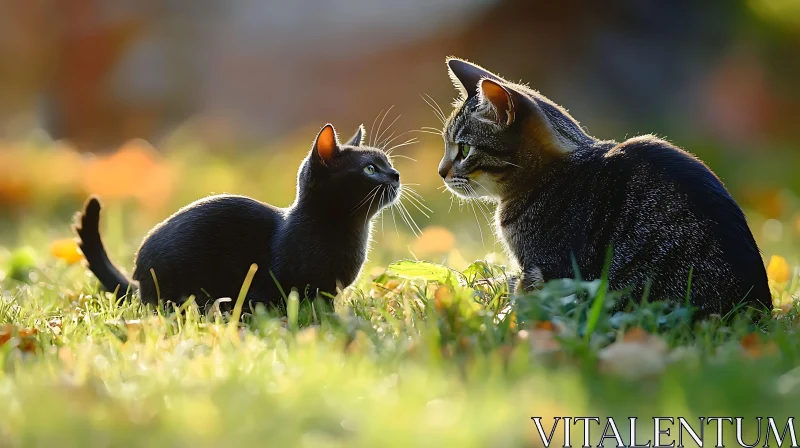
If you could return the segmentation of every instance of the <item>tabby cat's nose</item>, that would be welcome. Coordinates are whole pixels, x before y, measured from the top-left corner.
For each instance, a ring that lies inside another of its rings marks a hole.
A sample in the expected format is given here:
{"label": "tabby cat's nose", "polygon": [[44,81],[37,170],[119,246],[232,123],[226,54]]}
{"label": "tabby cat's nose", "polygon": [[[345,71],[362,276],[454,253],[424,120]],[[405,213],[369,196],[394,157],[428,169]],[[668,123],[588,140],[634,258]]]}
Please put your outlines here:
{"label": "tabby cat's nose", "polygon": [[439,165],[438,170],[439,175],[444,179],[452,168],[452,163],[448,162],[450,161],[443,160],[442,161]]}

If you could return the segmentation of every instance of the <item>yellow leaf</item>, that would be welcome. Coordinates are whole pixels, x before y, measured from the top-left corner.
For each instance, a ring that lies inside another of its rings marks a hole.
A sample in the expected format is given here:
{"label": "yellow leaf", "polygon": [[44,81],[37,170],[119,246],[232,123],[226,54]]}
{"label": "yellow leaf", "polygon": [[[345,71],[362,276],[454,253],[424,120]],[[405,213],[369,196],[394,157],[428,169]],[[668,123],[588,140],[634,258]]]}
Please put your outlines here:
{"label": "yellow leaf", "polygon": [[70,264],[77,263],[83,259],[83,254],[79,251],[77,242],[73,239],[62,239],[53,242],[50,247],[52,256],[63,260]]}
{"label": "yellow leaf", "polygon": [[786,260],[782,256],[773,255],[770,260],[767,270],[768,278],[774,282],[781,283],[787,282],[790,278],[790,268]]}

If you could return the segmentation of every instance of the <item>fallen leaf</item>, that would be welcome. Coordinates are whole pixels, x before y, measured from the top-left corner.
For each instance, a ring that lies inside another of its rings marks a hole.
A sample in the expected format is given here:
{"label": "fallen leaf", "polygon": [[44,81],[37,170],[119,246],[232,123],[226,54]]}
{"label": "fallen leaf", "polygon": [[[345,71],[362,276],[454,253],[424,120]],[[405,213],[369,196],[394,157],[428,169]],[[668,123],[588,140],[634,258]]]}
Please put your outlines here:
{"label": "fallen leaf", "polygon": [[741,339],[740,343],[744,356],[753,359],[759,358],[763,356],[777,354],[777,347],[773,341],[763,342],[761,336],[756,333],[749,333]]}
{"label": "fallen leaf", "polygon": [[649,339],[651,335],[639,327],[633,327],[627,331],[623,337],[623,342],[645,342]]}
{"label": "fallen leaf", "polygon": [[52,255],[57,258],[65,261],[69,264],[74,264],[84,259],[83,254],[79,251],[77,240],[70,238],[57,240],[51,243],[50,250]]}
{"label": "fallen leaf", "polygon": [[33,352],[38,346],[38,342],[35,337],[38,333],[38,329],[19,329],[17,330],[15,326],[11,324],[5,324],[0,327],[0,346],[10,341],[16,329],[16,336],[19,341],[17,345],[17,348],[24,352]]}
{"label": "fallen leaf", "polygon": [[10,324],[2,324],[4,325],[0,325],[0,345],[2,345],[6,343],[11,338],[14,327]]}
{"label": "fallen leaf", "polygon": [[601,372],[613,374],[632,379],[641,378],[657,375],[663,371],[668,360],[667,356],[669,349],[666,343],[660,337],[649,334],[640,328],[636,327],[627,332],[621,339],[604,348],[598,352],[598,367]]}
{"label": "fallen leaf", "polygon": [[535,356],[545,356],[560,355],[562,351],[560,344],[555,338],[556,335],[555,328],[552,324],[547,325],[550,321],[546,321],[535,324],[533,329],[527,330],[520,330],[517,334],[518,339],[529,342],[531,353]]}

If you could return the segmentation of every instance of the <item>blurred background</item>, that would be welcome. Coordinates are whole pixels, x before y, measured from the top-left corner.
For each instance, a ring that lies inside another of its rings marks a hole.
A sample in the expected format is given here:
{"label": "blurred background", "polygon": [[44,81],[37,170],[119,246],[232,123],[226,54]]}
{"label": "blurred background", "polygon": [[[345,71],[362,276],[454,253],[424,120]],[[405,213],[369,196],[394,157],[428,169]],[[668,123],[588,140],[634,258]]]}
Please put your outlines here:
{"label": "blurred background", "polygon": [[[447,113],[455,93],[445,70],[444,56],[454,55],[474,61],[511,80],[523,80],[567,109],[597,138],[621,140],[642,133],[656,133],[698,155],[716,171],[745,210],[766,256],[799,247],[800,233],[800,0],[563,0],[558,2],[531,0],[225,0],[0,0],[0,246],[40,245],[71,236],[69,222],[89,192],[105,199],[104,230],[114,257],[127,269],[144,232],[182,205],[213,192],[241,193],[284,207],[294,198],[294,175],[320,126],[331,121],[343,136],[350,136],[361,122],[374,134],[373,119],[393,105],[383,125],[398,133],[441,125],[420,94],[430,94]],[[401,221],[396,229],[389,214],[377,223],[373,264],[414,256],[457,266],[500,250],[479,208],[451,206],[449,193],[442,194],[436,168],[442,152],[441,138],[410,131],[420,142],[397,151],[418,161],[397,160],[405,182],[413,184],[434,211],[429,218],[411,209],[424,234],[416,239]]]}

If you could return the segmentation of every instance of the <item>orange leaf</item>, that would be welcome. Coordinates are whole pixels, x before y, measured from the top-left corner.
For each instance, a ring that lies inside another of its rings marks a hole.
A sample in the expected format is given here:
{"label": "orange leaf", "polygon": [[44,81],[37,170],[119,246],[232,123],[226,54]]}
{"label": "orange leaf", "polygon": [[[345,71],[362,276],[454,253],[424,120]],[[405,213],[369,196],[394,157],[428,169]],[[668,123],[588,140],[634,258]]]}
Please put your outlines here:
{"label": "orange leaf", "polygon": [[772,340],[765,344],[763,343],[759,334],[755,333],[749,333],[741,339],[740,344],[746,357],[751,358],[758,358],[765,355],[773,354],[777,352],[777,347]]}
{"label": "orange leaf", "polygon": [[441,312],[450,304],[451,300],[452,294],[450,290],[447,286],[442,285],[437,288],[434,294],[434,305],[437,311]]}
{"label": "orange leaf", "polygon": [[602,349],[598,353],[598,367],[600,371],[630,378],[640,378],[658,375],[663,371],[667,363],[667,356],[669,352],[669,348],[665,341],[656,335],[651,335],[640,328],[636,327],[627,332],[623,338]]}
{"label": "orange leaf", "polygon": [[2,324],[4,325],[0,325],[0,345],[6,344],[5,343],[9,340],[10,340],[14,327],[10,324]]}
{"label": "orange leaf", "polygon": [[[21,329],[17,331],[17,336],[19,339],[18,348],[24,352],[31,352],[35,350],[37,346],[37,342],[34,336],[38,334],[38,329]],[[16,328],[13,324],[5,324],[0,327],[0,345],[4,344],[10,340]]]}
{"label": "orange leaf", "polygon": [[64,260],[69,264],[73,264],[79,262],[84,258],[78,247],[78,243],[75,239],[70,238],[53,241],[50,246],[51,254],[55,257]]}
{"label": "orange leaf", "polygon": [[623,342],[645,342],[649,340],[650,335],[645,331],[639,327],[633,327],[627,331],[623,337]]}
{"label": "orange leaf", "polygon": [[783,283],[789,280],[791,275],[790,268],[786,260],[782,256],[772,255],[767,270],[768,279],[778,283]]}

